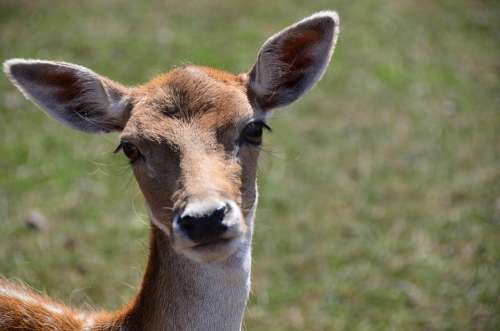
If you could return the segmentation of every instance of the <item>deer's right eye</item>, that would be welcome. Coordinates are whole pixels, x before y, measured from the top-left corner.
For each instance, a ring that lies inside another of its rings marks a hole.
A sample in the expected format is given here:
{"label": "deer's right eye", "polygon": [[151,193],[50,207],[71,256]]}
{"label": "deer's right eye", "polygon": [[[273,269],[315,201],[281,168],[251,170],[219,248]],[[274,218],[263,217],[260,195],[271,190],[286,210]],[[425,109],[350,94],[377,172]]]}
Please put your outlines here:
{"label": "deer's right eye", "polygon": [[116,153],[117,152],[121,149],[124,153],[131,163],[133,163],[143,157],[139,150],[133,143],[126,141],[122,141],[119,146],[118,146],[114,152]]}

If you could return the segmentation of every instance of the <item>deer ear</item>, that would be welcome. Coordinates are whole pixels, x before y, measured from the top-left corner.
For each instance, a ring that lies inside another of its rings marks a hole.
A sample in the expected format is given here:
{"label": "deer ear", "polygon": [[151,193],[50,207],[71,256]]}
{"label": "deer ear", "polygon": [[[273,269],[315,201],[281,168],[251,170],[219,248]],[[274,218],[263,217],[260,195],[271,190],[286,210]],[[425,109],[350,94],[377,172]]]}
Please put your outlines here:
{"label": "deer ear", "polygon": [[304,19],[296,24],[290,26],[268,39],[261,48],[256,62],[249,74],[249,97],[255,101],[263,110],[284,106],[296,100],[312,87],[316,82],[320,80],[327,67],[333,52],[339,31],[339,19],[337,13],[332,11],[322,11]]}
{"label": "deer ear", "polygon": [[54,118],[70,127],[86,132],[96,133],[101,132],[119,131],[123,129],[129,117],[132,106],[129,89],[101,76],[86,68],[70,63],[35,60],[13,59],[4,62],[4,71],[16,87],[29,99]]}

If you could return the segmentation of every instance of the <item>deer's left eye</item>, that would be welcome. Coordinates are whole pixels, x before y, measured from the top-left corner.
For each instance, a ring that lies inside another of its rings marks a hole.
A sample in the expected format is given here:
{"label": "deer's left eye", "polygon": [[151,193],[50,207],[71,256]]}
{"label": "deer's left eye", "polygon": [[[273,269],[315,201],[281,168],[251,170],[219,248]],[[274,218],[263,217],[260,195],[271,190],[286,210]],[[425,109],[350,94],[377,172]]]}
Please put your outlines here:
{"label": "deer's left eye", "polygon": [[115,153],[119,151],[119,150],[123,150],[124,153],[131,163],[133,163],[139,159],[143,157],[139,150],[135,145],[130,142],[126,141],[122,141],[115,151],[114,150]]}
{"label": "deer's left eye", "polygon": [[256,121],[248,124],[244,129],[242,133],[241,137],[243,141],[253,145],[257,146],[261,145],[262,141],[262,137],[263,131],[264,128],[269,130],[270,131],[272,130],[271,129],[267,124],[262,121]]}

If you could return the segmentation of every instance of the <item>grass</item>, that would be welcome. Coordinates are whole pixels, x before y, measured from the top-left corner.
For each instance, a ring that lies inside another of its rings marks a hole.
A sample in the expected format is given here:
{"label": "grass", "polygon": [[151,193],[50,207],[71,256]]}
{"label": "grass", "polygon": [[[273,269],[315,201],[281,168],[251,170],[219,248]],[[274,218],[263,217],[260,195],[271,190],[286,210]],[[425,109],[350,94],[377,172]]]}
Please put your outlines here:
{"label": "grass", "polygon": [[[333,64],[321,83],[299,103],[277,113],[272,122],[275,133],[266,137],[266,152],[262,156],[259,182],[261,200],[257,216],[254,249],[253,290],[245,321],[245,330],[492,330],[500,328],[500,5],[494,1],[443,0],[439,1],[283,1],[175,1],[133,2],[88,0],[84,2],[5,0],[0,3],[0,59],[15,57],[59,59],[84,65],[127,84],[140,83],[176,64],[190,62],[240,72],[250,67],[262,42],[272,33],[318,9],[338,9],[342,20],[340,37]],[[0,79],[0,273],[7,278],[20,280],[65,302],[79,307],[98,306],[114,309],[131,297],[139,283],[146,256],[148,222],[140,194],[123,158],[111,154],[118,136],[87,136],[62,127],[34,108],[5,79]],[[45,231],[32,231],[25,226],[25,218],[35,209],[47,216],[51,226]]]}

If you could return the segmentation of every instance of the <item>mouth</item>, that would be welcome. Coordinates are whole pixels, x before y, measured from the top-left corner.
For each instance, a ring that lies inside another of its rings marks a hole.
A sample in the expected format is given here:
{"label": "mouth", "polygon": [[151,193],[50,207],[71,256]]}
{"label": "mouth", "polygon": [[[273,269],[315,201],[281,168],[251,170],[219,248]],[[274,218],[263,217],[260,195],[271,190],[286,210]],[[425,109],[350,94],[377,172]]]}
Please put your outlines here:
{"label": "mouth", "polygon": [[206,262],[221,261],[226,259],[237,251],[240,245],[243,240],[243,234],[238,236],[229,238],[222,238],[208,242],[194,245],[182,248],[178,247],[178,251],[180,251],[189,258],[199,262]]}
{"label": "mouth", "polygon": [[236,238],[221,238],[219,239],[208,242],[194,245],[195,246],[190,247],[190,249],[197,250],[206,250],[211,249],[209,250],[215,249],[218,247],[228,244],[233,240]]}

